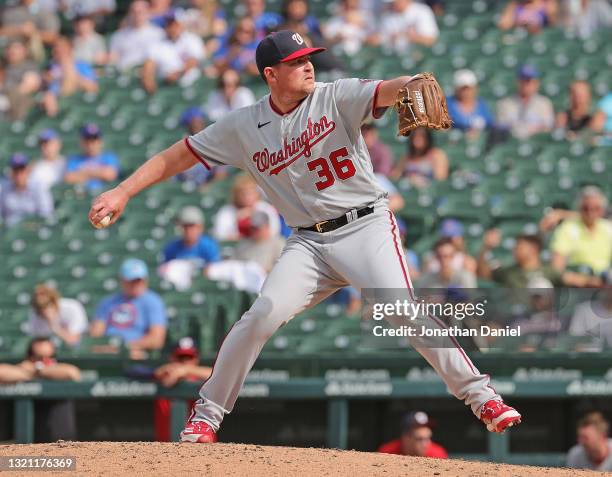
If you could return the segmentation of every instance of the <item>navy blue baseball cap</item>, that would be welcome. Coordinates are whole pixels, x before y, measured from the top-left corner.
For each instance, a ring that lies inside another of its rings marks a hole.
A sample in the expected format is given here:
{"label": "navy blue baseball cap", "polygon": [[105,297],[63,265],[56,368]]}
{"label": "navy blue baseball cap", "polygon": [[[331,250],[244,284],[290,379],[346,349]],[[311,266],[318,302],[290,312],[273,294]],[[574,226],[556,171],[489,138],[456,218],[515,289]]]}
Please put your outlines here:
{"label": "navy blue baseball cap", "polygon": [[58,133],[53,129],[51,128],[47,128],[40,132],[38,138],[39,142],[47,142],[47,141],[55,139],[59,137]]}
{"label": "navy blue baseball cap", "polygon": [[27,166],[29,162],[29,157],[22,153],[15,153],[10,157],[9,161],[9,165],[11,169],[18,169],[23,168]]}
{"label": "navy blue baseball cap", "polygon": [[87,123],[81,128],[80,132],[82,138],[87,139],[99,139],[102,135],[101,129],[94,123]]}
{"label": "navy blue baseball cap", "polygon": [[175,22],[179,22],[175,11],[171,10],[162,16],[162,23],[164,28]]}
{"label": "navy blue baseball cap", "polygon": [[309,47],[299,33],[288,30],[280,30],[280,31],[269,34],[258,44],[256,51],[256,61],[259,72],[263,77],[263,72],[266,67],[270,67],[283,62],[288,62],[304,56],[315,54],[326,50],[326,48],[320,47]]}
{"label": "navy blue baseball cap", "polygon": [[180,124],[185,127],[189,125],[194,119],[200,119],[207,123],[208,122],[208,118],[204,111],[200,107],[196,106],[193,106],[186,109],[181,115],[180,120]]}
{"label": "navy blue baseball cap", "polygon": [[525,64],[520,67],[518,71],[518,75],[519,79],[525,80],[529,80],[537,78],[540,76],[539,72],[535,66],[529,64]]}

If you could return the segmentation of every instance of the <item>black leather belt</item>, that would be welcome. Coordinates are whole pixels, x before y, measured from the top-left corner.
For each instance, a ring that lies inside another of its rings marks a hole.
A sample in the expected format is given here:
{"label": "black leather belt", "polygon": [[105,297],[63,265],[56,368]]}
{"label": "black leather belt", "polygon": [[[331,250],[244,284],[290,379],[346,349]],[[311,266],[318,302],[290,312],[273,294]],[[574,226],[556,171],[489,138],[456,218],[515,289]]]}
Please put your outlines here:
{"label": "black leather belt", "polygon": [[340,217],[317,223],[309,227],[299,227],[298,230],[305,230],[323,233],[335,230],[357,219],[368,215],[374,212],[374,206],[368,206],[360,209],[352,209],[344,215]]}

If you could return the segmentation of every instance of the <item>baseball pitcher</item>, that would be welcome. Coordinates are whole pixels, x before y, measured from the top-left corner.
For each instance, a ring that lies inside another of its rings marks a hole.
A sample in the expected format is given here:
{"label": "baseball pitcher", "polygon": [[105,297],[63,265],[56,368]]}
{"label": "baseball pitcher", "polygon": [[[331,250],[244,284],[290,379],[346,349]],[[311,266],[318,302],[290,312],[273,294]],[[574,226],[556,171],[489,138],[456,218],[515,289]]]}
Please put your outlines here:
{"label": "baseball pitcher", "polygon": [[[406,134],[419,125],[444,129],[450,126],[443,92],[431,74],[403,76],[388,80],[341,79],[331,83],[317,83],[310,57],[325,49],[308,47],[298,33],[284,30],[269,35],[258,44],[256,60],[259,71],[271,92],[253,105],[234,111],[198,133],[178,142],[151,158],[119,185],[95,198],[89,213],[90,222],[96,226],[112,224],[120,217],[130,199],[144,189],[188,169],[199,161],[205,167],[232,165],[249,172],[294,231],[252,306],[231,329],[219,350],[212,374],[200,390],[200,395],[180,439],[186,442],[214,442],[224,416],[232,410],[245,379],[265,343],[280,326],[302,311],[315,305],[339,288],[349,284],[358,289],[405,289],[409,298],[415,300],[395,218],[388,208],[385,192],[377,184],[360,127],[366,120],[380,117],[388,107],[395,106],[400,116],[400,134]],[[417,349],[437,372],[454,395],[465,402],[490,431],[499,433],[521,421],[520,413],[505,403],[490,385],[488,375],[480,373],[454,338],[452,346],[443,348],[421,347]],[[436,317],[429,317],[438,326],[444,326]]]}

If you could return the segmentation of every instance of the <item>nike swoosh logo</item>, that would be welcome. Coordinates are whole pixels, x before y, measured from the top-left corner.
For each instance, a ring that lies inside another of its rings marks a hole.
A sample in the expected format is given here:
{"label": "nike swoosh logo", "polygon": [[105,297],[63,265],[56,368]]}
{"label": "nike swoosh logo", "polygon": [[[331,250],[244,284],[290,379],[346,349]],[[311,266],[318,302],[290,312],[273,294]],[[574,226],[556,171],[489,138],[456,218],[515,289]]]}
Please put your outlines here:
{"label": "nike swoosh logo", "polygon": [[263,123],[259,123],[258,121],[258,128],[261,128],[267,125],[268,124],[272,122],[270,121]]}

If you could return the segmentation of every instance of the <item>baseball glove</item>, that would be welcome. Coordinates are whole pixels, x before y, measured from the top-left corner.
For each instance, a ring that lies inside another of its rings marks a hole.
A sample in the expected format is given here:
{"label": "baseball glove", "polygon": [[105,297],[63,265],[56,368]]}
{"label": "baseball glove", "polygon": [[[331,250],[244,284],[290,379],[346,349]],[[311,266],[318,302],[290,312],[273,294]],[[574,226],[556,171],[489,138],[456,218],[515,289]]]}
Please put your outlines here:
{"label": "baseball glove", "polygon": [[452,123],[449,116],[444,92],[432,73],[421,73],[412,77],[398,92],[395,107],[399,115],[398,135],[407,136],[415,129],[422,126],[433,129],[449,129]]}

